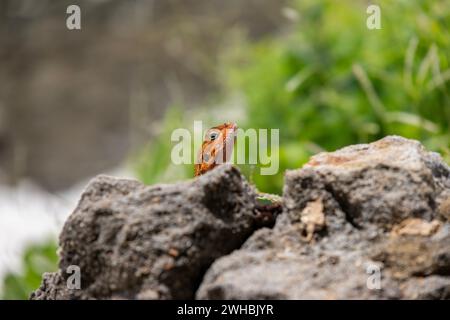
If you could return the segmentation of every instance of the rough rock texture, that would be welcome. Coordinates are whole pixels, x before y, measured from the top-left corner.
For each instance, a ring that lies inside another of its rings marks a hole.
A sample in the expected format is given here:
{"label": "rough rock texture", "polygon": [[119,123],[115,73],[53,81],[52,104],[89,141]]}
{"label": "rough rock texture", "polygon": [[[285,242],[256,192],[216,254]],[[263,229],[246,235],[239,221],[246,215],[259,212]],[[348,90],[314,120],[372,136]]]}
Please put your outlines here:
{"label": "rough rock texture", "polygon": [[[145,186],[136,181],[117,179],[105,176],[96,177],[86,189],[77,207],[65,224],[60,237],[60,272],[44,275],[41,287],[31,295],[31,299],[124,299],[180,299],[193,298],[204,272],[215,259],[239,247],[254,230],[256,223],[254,211],[255,194],[236,168],[225,165],[197,179],[183,183],[168,185]],[[67,280],[72,274],[65,272],[70,265],[78,265],[81,271],[81,290],[67,290]]]}
{"label": "rough rock texture", "polygon": [[195,297],[202,299],[371,299],[405,299],[416,298],[429,299],[450,298],[450,226],[448,222],[450,194],[450,170],[438,154],[427,152],[418,142],[398,137],[387,137],[372,144],[350,146],[332,153],[322,153],[315,156],[301,169],[287,172],[285,178],[283,213],[278,217],[275,228],[258,230],[245,243],[241,249],[217,260],[207,272]]}
{"label": "rough rock texture", "polygon": [[[268,207],[276,212],[279,208],[257,204],[255,191],[245,181],[235,167],[224,165],[197,179],[185,183],[147,187],[137,182],[106,177],[96,178],[85,191],[78,206],[67,222],[61,234],[60,272],[45,275],[41,287],[31,295],[33,299],[122,298],[155,299],[187,298],[212,299],[450,299],[450,169],[437,154],[426,151],[418,142],[398,137],[387,137],[372,144],[350,146],[332,153],[322,153],[315,156],[301,169],[286,172],[282,209],[273,228],[261,228],[261,217],[267,217]],[[68,290],[66,284],[69,275],[65,271],[69,265],[80,265],[82,276],[82,290]]]}

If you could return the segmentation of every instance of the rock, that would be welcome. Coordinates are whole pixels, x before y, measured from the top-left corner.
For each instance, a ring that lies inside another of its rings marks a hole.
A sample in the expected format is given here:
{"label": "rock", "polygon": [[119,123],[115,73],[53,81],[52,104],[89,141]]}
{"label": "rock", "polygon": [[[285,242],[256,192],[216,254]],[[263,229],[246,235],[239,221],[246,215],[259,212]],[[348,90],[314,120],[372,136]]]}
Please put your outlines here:
{"label": "rock", "polygon": [[[334,152],[315,155],[302,169],[287,171],[281,207],[278,201],[263,205],[257,200],[261,197],[242,177],[238,169],[229,165],[220,166],[205,175],[190,181],[168,185],[145,186],[136,181],[100,176],[92,181],[83,194],[77,207],[65,224],[60,237],[60,264],[58,272],[44,274],[41,287],[32,294],[33,299],[212,299],[450,299],[450,169],[436,153],[426,151],[418,142],[398,137],[387,137],[371,144],[350,146]],[[67,272],[73,266],[79,267],[81,274],[81,290],[69,289],[75,275]]]}
{"label": "rock", "polygon": [[410,281],[406,281],[402,286],[406,296],[410,299],[440,299],[444,298],[448,299],[450,296],[450,278],[441,276],[430,276],[425,278],[413,279]]}
{"label": "rock", "polygon": [[[77,207],[67,220],[60,236],[60,260],[58,272],[44,274],[41,287],[31,295],[31,299],[188,299],[193,297],[205,271],[214,260],[241,246],[258,225],[254,212],[256,193],[243,178],[237,169],[228,165],[224,165],[195,180],[169,185],[146,186],[136,181],[118,179],[106,176],[100,176],[92,180],[84,192]],[[67,272],[69,266],[79,266],[81,275],[81,289],[68,289],[67,283],[71,281],[72,274]]]}
{"label": "rock", "polygon": [[436,153],[427,152],[418,142],[395,136],[391,136],[370,144],[350,146],[331,153],[322,153],[315,156],[301,169],[286,172],[283,195],[284,207],[273,229],[264,228],[257,231],[245,242],[242,248],[216,260],[208,270],[196,294],[197,299],[437,299],[450,298],[450,227],[447,216],[450,190],[450,169]]}
{"label": "rock", "polygon": [[429,236],[435,233],[441,226],[441,222],[436,220],[429,222],[421,219],[413,218],[409,218],[404,220],[398,225],[393,228],[392,233],[394,235],[416,235]]}
{"label": "rock", "polygon": [[438,210],[438,211],[442,217],[447,218],[445,219],[450,220],[450,192],[445,196],[447,197],[442,197],[443,199],[440,204]]}
{"label": "rock", "polygon": [[[394,136],[388,137],[371,144],[350,146],[332,153],[322,153],[315,156],[300,170],[291,171],[286,174],[285,196],[287,213],[295,217],[299,212],[299,208],[303,208],[305,201],[316,198],[314,193],[324,193],[326,198],[333,199],[346,215],[346,221],[357,227],[367,227],[372,226],[386,230],[404,219],[414,217],[429,220],[434,216],[440,196],[446,189],[450,189],[450,169],[440,158],[438,154],[426,151],[418,142]],[[314,194],[306,195],[302,194],[301,189],[305,189]]]}

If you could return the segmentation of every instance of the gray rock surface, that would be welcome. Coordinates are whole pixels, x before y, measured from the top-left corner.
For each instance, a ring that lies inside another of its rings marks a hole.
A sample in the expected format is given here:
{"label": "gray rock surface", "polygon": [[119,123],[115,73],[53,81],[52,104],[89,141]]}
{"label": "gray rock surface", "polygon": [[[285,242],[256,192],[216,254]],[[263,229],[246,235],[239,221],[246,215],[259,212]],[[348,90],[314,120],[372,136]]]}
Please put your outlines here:
{"label": "gray rock surface", "polygon": [[[315,155],[303,168],[286,172],[282,211],[272,229],[266,219],[269,207],[275,215],[280,208],[259,205],[255,191],[235,168],[226,164],[197,179],[172,185],[144,186],[138,182],[101,176],[93,180],[82,196],[79,204],[66,223],[60,238],[60,271],[44,275],[41,287],[32,294],[32,299],[162,299],[185,298],[212,299],[450,299],[450,169],[437,154],[426,151],[418,142],[398,137],[387,137],[371,144],[350,146],[334,152]],[[66,285],[71,275],[65,272],[70,265],[79,265],[82,274],[81,290],[69,290]]]}
{"label": "gray rock surface", "polygon": [[257,230],[241,249],[217,260],[207,272],[196,296],[200,299],[373,299],[450,298],[450,229],[445,212],[448,208],[450,184],[450,169],[437,154],[428,152],[417,142],[399,137],[388,137],[371,144],[350,146],[332,153],[322,153],[315,156],[301,169],[287,172],[285,178],[283,213],[278,217],[275,228]]}
{"label": "gray rock surface", "polygon": [[[31,295],[33,299],[192,299],[204,272],[215,259],[239,247],[254,230],[256,223],[254,212],[255,192],[244,180],[236,168],[225,165],[193,181],[169,185],[145,186],[136,181],[100,176],[94,179],[85,190],[77,207],[65,224],[60,237],[60,258],[59,273],[45,274],[41,287]],[[66,284],[72,274],[66,272],[71,265],[79,266],[81,273],[81,290],[69,290]]]}

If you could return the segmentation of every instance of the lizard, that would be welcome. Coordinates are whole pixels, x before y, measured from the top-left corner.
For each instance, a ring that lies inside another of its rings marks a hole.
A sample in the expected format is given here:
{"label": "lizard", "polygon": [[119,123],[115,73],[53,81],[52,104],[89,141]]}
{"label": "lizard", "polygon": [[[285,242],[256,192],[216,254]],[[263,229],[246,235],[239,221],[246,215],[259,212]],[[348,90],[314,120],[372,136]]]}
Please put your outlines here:
{"label": "lizard", "polygon": [[[195,176],[199,176],[230,160],[236,138],[238,128],[236,123],[228,122],[213,127],[206,131],[202,145],[198,153],[197,160],[195,167]],[[325,227],[325,223],[324,206],[321,198],[308,203],[301,214],[302,238],[308,242],[312,241],[315,233],[319,231]],[[262,193],[256,189],[257,194],[256,198],[257,202],[254,210],[260,222],[261,226],[269,226],[274,224],[276,216],[282,212],[283,201],[282,197],[272,194]]]}
{"label": "lizard", "polygon": [[197,161],[195,165],[195,170],[194,175],[197,176],[201,175],[211,170],[217,166],[230,160],[236,138],[237,129],[237,125],[231,122],[227,122],[211,128],[205,133],[204,140],[197,156]]}
{"label": "lizard", "polygon": [[[202,145],[197,156],[197,161],[195,165],[194,176],[199,176],[230,160],[236,138],[238,126],[233,122],[227,122],[211,128],[206,131]],[[281,206],[282,198],[276,195],[258,192],[258,200],[269,203],[269,205],[273,204],[277,206]]]}

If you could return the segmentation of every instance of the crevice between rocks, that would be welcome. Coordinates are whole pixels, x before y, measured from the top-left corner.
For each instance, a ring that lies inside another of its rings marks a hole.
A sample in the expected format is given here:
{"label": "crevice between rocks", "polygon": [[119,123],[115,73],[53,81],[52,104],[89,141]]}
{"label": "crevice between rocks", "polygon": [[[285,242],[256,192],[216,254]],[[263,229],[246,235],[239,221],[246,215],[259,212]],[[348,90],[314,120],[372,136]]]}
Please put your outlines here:
{"label": "crevice between rocks", "polygon": [[339,194],[339,192],[335,190],[331,184],[326,184],[325,183],[324,188],[332,197],[337,203],[344,214],[346,221],[353,227],[358,230],[362,230],[364,228],[358,224],[354,219],[354,215],[352,211],[352,206],[347,202],[346,197],[343,196]]}
{"label": "crevice between rocks", "polygon": [[215,258],[210,264],[202,269],[198,278],[195,282],[193,293],[193,297],[195,298],[198,291],[203,282],[205,275],[214,263],[215,261],[232,253],[233,251],[241,249],[241,248],[254,233],[262,228],[267,228],[272,229],[275,225],[277,219],[282,212],[283,208],[282,203],[261,204],[257,202],[253,209],[253,213],[255,216],[254,222],[255,226],[253,230],[246,236],[240,244],[233,249],[226,253],[220,256]]}

